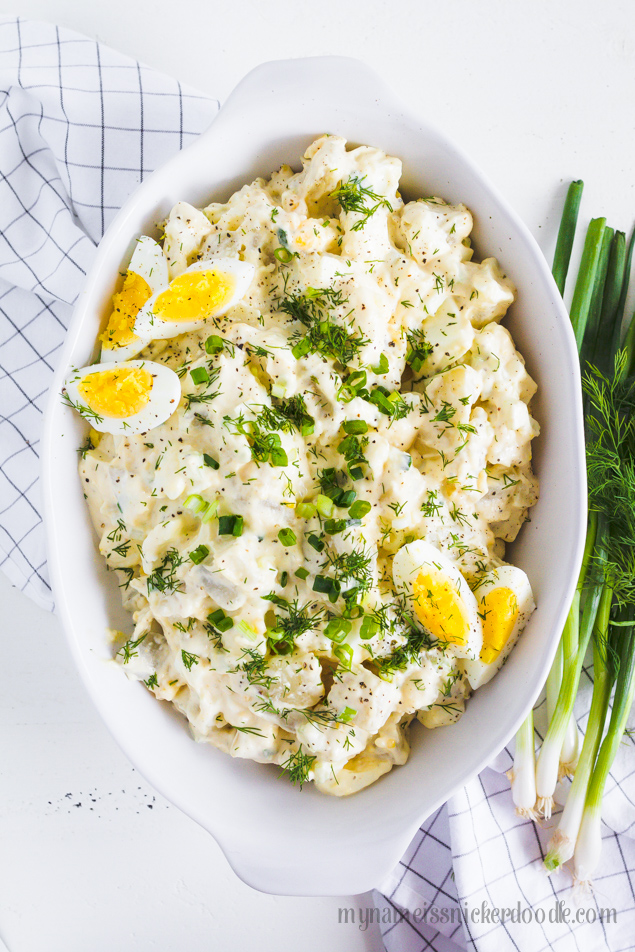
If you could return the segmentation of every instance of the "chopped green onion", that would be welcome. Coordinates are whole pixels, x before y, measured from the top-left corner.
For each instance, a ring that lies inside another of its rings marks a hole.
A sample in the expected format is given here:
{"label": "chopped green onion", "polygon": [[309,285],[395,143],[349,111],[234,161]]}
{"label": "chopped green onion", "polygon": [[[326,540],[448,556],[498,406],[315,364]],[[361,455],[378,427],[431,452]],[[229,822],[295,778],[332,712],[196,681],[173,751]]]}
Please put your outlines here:
{"label": "chopped green onion", "polygon": [[308,354],[311,350],[312,345],[310,339],[304,336],[292,349],[292,354],[296,359],[300,359]]}
{"label": "chopped green onion", "polygon": [[332,535],[338,534],[344,531],[349,527],[361,525],[361,521],[357,518],[351,518],[349,519],[330,519],[325,521],[324,526],[324,530],[327,534]]}
{"label": "chopped green onion", "polygon": [[207,504],[207,508],[205,512],[202,516],[201,520],[203,524],[210,522],[217,514],[221,500],[217,499]]}
{"label": "chopped green onion", "polygon": [[225,632],[233,628],[234,624],[233,618],[227,616],[223,610],[219,608],[207,615],[207,621],[220,631]]}
{"label": "chopped green onion", "polygon": [[321,575],[317,575],[314,580],[313,591],[326,594],[331,593],[333,586],[333,579]]}
{"label": "chopped green onion", "polygon": [[190,375],[194,384],[199,385],[204,384],[208,384],[210,379],[208,372],[206,367],[198,367],[190,370]]}
{"label": "chopped green onion", "polygon": [[287,248],[279,247],[274,250],[274,255],[278,261],[284,264],[290,263],[293,259],[293,253]]}
{"label": "chopped green onion", "polygon": [[195,564],[200,564],[209,554],[209,548],[203,544],[201,544],[194,550],[189,553],[189,557],[191,561]]}
{"label": "chopped green onion", "polygon": [[350,707],[346,706],[343,712],[339,715],[338,719],[341,723],[345,724],[349,723],[352,718],[356,716],[357,710]]}
{"label": "chopped green onion", "polygon": [[295,544],[297,540],[294,532],[289,528],[283,528],[278,533],[278,538],[284,546],[291,546]]}
{"label": "chopped green onion", "polygon": [[281,574],[280,583],[281,587],[285,588],[288,583],[288,572],[284,570]]}
{"label": "chopped green onion", "polygon": [[305,568],[301,567],[294,572],[295,576],[305,581],[309,575],[309,571]]}
{"label": "chopped green onion", "polygon": [[325,549],[325,542],[318,537],[314,534],[310,534],[307,539],[307,541],[316,551],[321,552]]}
{"label": "chopped green onion", "polygon": [[273,446],[270,451],[270,462],[272,466],[280,467],[287,466],[289,461],[286,451],[281,446]]}
{"label": "chopped green onion", "polygon": [[315,505],[317,510],[322,516],[327,517],[331,516],[334,510],[334,501],[326,495],[320,494],[315,498]]}
{"label": "chopped green onion", "polygon": [[324,630],[325,636],[336,643],[340,643],[344,641],[352,628],[351,622],[344,618],[332,618],[327,624]]}
{"label": "chopped green onion", "polygon": [[344,422],[343,427],[344,431],[348,434],[355,435],[360,435],[365,434],[368,430],[368,424],[363,420],[352,420]]}
{"label": "chopped green onion", "polygon": [[220,466],[219,462],[214,458],[205,452],[203,455],[204,463],[207,466],[215,470],[219,470]]}
{"label": "chopped green onion", "polygon": [[353,371],[340,388],[337,395],[337,399],[349,402],[365,388],[367,381],[367,374],[365,370]]}
{"label": "chopped green onion", "polygon": [[241,536],[243,531],[244,523],[243,517],[239,515],[227,515],[219,517],[219,535],[231,535],[237,537]]}
{"label": "chopped green onion", "polygon": [[382,375],[386,374],[389,370],[389,363],[386,355],[382,352],[378,365],[371,368],[375,374]]}
{"label": "chopped green onion", "polygon": [[223,350],[224,344],[223,339],[218,335],[210,335],[205,342],[205,350],[207,354],[212,355],[219,353]]}
{"label": "chopped green onion", "polygon": [[364,640],[368,640],[374,637],[380,631],[380,625],[378,620],[372,616],[366,615],[362,622],[360,630],[360,638]]}
{"label": "chopped green onion", "polygon": [[300,518],[308,519],[316,515],[317,511],[316,506],[312,503],[300,502],[295,504],[295,512],[299,519]]}
{"label": "chopped green onion", "polygon": [[246,636],[252,641],[256,641],[258,637],[258,633],[256,631],[253,627],[243,620],[238,622],[238,629]]}
{"label": "chopped green onion", "polygon": [[206,508],[207,504],[203,498],[203,497],[197,494],[191,494],[186,499],[183,504],[185,508],[196,514]]}
{"label": "chopped green onion", "polygon": [[371,511],[371,503],[365,500],[357,500],[349,507],[349,514],[352,519],[361,519]]}
{"label": "chopped green onion", "polygon": [[378,387],[371,392],[368,398],[370,402],[374,404],[383,414],[391,416],[393,415],[394,411],[393,403],[389,399],[387,395]]}
{"label": "chopped green onion", "polygon": [[331,535],[338,534],[346,529],[348,525],[348,521],[344,519],[327,519],[324,525],[324,530],[326,533]]}
{"label": "chopped green onion", "polygon": [[353,653],[352,647],[348,644],[341,644],[334,647],[333,651],[344,669],[349,671],[352,669]]}
{"label": "chopped green onion", "polygon": [[355,501],[357,494],[355,490],[351,489],[349,490],[343,491],[334,499],[335,505],[339,508],[347,508]]}

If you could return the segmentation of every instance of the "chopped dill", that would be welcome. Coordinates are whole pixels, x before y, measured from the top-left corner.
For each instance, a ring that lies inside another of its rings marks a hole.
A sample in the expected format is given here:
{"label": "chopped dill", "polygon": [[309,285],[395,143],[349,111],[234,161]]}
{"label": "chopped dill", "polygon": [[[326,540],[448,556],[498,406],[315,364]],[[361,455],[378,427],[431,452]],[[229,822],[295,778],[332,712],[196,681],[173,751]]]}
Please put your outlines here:
{"label": "chopped dill", "polygon": [[197,655],[186,651],[183,648],[181,652],[182,662],[189,672],[194,665],[198,665],[200,659]]}
{"label": "chopped dill", "polygon": [[334,191],[328,196],[337,200],[345,213],[357,213],[362,216],[352,227],[352,231],[358,231],[362,230],[372,215],[379,209],[383,207],[392,213],[393,209],[391,203],[383,196],[376,193],[371,189],[363,185],[366,176],[353,175],[346,182],[340,181]]}
{"label": "chopped dill", "polygon": [[310,773],[316,760],[316,756],[305,754],[300,744],[297,751],[290,753],[288,758],[281,765],[281,772],[279,776],[286,774],[290,782],[294,784],[299,784],[300,790],[304,783],[308,781]]}
{"label": "chopped dill", "polygon": [[341,364],[346,367],[358,354],[361,348],[367,344],[368,340],[358,333],[350,334],[346,327],[333,321],[331,312],[336,308],[346,304],[347,300],[341,291],[330,288],[319,289],[308,287],[304,293],[287,293],[285,298],[279,303],[279,309],[304,325],[308,332],[298,332],[291,336],[295,344],[292,350],[294,356],[299,359],[310,353],[316,352]]}
{"label": "chopped dill", "polygon": [[123,664],[127,664],[132,658],[138,655],[137,649],[147,636],[149,632],[144,632],[140,637],[135,640],[131,639],[128,640],[117,653],[117,656],[121,655],[123,660]]}
{"label": "chopped dill", "polygon": [[158,591],[162,593],[173,593],[177,590],[180,583],[176,575],[176,570],[184,561],[180,556],[176,547],[168,550],[164,558],[157,568],[147,577],[147,592]]}

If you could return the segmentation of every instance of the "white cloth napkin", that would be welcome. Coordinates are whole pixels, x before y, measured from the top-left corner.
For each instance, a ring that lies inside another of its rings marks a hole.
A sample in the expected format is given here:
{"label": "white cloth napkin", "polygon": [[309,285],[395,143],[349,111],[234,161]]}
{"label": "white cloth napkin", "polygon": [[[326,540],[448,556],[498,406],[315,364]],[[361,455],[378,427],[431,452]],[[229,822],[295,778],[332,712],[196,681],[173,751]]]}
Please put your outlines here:
{"label": "white cloth napkin", "polygon": [[[13,18],[0,22],[0,371],[0,565],[13,583],[46,609],[54,607],[47,579],[38,483],[38,450],[43,407],[50,378],[71,312],[99,238],[121,204],[148,173],[208,126],[219,104],[150,69],[69,30]],[[605,847],[594,899],[581,909],[616,908],[618,922],[572,924],[548,921],[557,899],[571,897],[567,874],[548,879],[540,867],[548,832],[515,817],[505,771],[511,764],[512,756],[506,748],[491,765],[424,824],[395,871],[374,896],[388,952],[456,952],[469,946],[479,952],[540,952],[544,949],[621,952],[635,947],[635,805],[635,746],[627,740],[609,783],[605,812]],[[487,909],[518,911],[545,908],[546,922],[457,922],[459,908],[471,917],[484,901]],[[589,676],[577,712],[583,721],[589,706]],[[428,923],[420,920],[426,904],[431,906]],[[454,909],[454,922],[433,922],[433,915],[450,919]]]}

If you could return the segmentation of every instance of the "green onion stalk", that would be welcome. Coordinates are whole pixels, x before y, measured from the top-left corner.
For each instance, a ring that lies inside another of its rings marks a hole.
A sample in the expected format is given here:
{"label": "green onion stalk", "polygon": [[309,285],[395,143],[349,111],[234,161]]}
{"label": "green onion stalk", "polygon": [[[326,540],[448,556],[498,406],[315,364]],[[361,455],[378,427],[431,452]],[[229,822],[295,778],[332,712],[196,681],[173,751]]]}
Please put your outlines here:
{"label": "green onion stalk", "polygon": [[[563,676],[550,727],[537,763],[536,779],[538,802],[547,816],[552,802],[548,800],[548,789],[553,782],[555,753],[549,748],[557,745],[564,728],[562,722],[569,703],[573,704],[586,647],[593,636],[594,687],[588,722],[581,753],[560,821],[549,843],[544,865],[551,872],[573,856],[576,881],[587,885],[596,869],[601,849],[601,802],[607,778],[621,741],[635,694],[635,493],[635,381],[631,378],[635,362],[635,321],[627,328],[624,351],[618,351],[633,252],[635,234],[627,248],[624,234],[605,227],[604,219],[597,219],[589,225],[571,312],[583,370],[587,436],[586,448],[590,512],[584,558],[576,595],[583,594],[576,661],[567,668],[567,652],[573,642],[570,617],[563,635]],[[615,683],[615,694],[608,728],[603,741],[611,691]]]}
{"label": "green onion stalk", "polygon": [[[523,816],[536,815],[535,810],[536,805],[535,784],[536,773],[535,750],[533,739],[533,711],[530,712],[517,734],[514,767],[508,774],[511,784],[512,796],[518,814]],[[570,184],[565,202],[558,235],[552,271],[558,289],[563,295],[573,245],[583,187],[583,181],[577,180]],[[547,697],[548,721],[551,723],[562,684],[563,652],[561,641],[551,668],[547,684]],[[558,751],[558,763],[559,765],[564,738],[564,733]],[[526,782],[526,777],[533,777],[533,789]],[[528,799],[531,795],[531,788],[534,792],[534,802],[529,804]],[[531,744],[527,741],[531,730]],[[587,307],[591,306],[590,294]]]}
{"label": "green onion stalk", "polygon": [[591,706],[581,754],[559,823],[549,842],[544,862],[546,868],[550,873],[573,856],[583,814],[586,792],[599,747],[607,712],[612,681],[605,659],[601,654],[601,643],[607,638],[611,603],[613,594],[610,586],[604,585],[600,596],[597,620],[598,637],[593,640],[594,683]]}
{"label": "green onion stalk", "polygon": [[535,809],[536,799],[535,745],[533,712],[532,708],[517,733],[513,768],[506,773],[511,785],[512,795],[516,814],[526,819],[537,820],[537,814]]}
{"label": "green onion stalk", "polygon": [[[556,785],[559,779],[575,770],[578,753],[578,735],[573,714],[573,709],[585,653],[592,628],[586,628],[580,638],[580,603],[588,566],[593,555],[596,539],[597,520],[592,518],[588,520],[583,561],[574,596],[561,637],[562,679],[555,708],[536,764],[536,810],[547,819],[551,816]],[[591,221],[587,231],[580,269],[574,291],[570,314],[579,354],[588,335],[589,318],[598,306],[597,286],[606,282],[602,264],[606,258],[605,232],[607,223],[603,217]],[[565,202],[563,221],[572,213]],[[562,270],[554,260],[555,271]],[[567,732],[572,740],[567,742]],[[565,226],[570,232],[570,223]]]}
{"label": "green onion stalk", "polygon": [[574,878],[582,886],[588,886],[597,867],[601,851],[601,815],[602,799],[609,772],[620,746],[635,694],[635,631],[631,622],[619,640],[619,669],[608,730],[600,748],[589,784],[574,855]]}

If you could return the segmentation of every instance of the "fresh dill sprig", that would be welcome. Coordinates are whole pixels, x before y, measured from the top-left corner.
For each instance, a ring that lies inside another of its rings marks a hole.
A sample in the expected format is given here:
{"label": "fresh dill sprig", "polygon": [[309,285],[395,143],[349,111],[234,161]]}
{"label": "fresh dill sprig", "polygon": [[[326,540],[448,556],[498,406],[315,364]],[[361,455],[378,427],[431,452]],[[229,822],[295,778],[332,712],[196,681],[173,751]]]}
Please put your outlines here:
{"label": "fresh dill sprig", "polygon": [[436,490],[428,490],[426,499],[424,501],[421,506],[421,511],[424,517],[431,518],[437,515],[443,509],[443,500],[439,500],[438,491]]}
{"label": "fresh dill sprig", "polygon": [[118,519],[116,526],[106,537],[108,541],[114,542],[118,542],[122,539],[122,535],[126,530],[126,526],[122,519]]}
{"label": "fresh dill sprig", "polygon": [[635,600],[635,381],[626,375],[626,354],[622,351],[616,355],[614,376],[611,380],[594,367],[590,367],[583,377],[583,388],[589,400],[589,412],[586,419],[588,435],[586,450],[590,508],[604,515],[609,527],[607,550],[602,566],[608,583],[614,590],[616,600],[620,605]]}
{"label": "fresh dill sprig", "polygon": [[301,323],[307,328],[307,332],[296,332],[291,339],[296,342],[292,351],[297,360],[310,353],[316,352],[347,367],[369,341],[359,333],[350,334],[346,327],[332,321],[332,310],[345,304],[347,300],[341,291],[330,288],[318,289],[309,286],[304,293],[289,293],[279,302],[279,309]]}
{"label": "fresh dill sprig", "polygon": [[220,390],[210,391],[211,386],[213,385],[220,375],[220,367],[208,368],[207,378],[204,391],[192,393],[188,393],[184,395],[185,403],[185,409],[189,410],[193,404],[203,404],[212,402],[221,392]]}
{"label": "fresh dill sprig", "polygon": [[304,783],[308,781],[310,773],[317,758],[313,755],[305,754],[300,744],[297,751],[291,752],[288,757],[281,765],[281,772],[279,776],[286,774],[290,782],[294,784],[298,783],[301,790]]}
{"label": "fresh dill sprig", "polygon": [[406,333],[406,338],[408,345],[408,350],[406,354],[406,363],[410,365],[415,374],[420,373],[425,362],[433,352],[433,347],[426,339],[424,331],[420,329],[410,331]]}
{"label": "fresh dill sprig", "polygon": [[283,609],[284,614],[275,616],[275,625],[267,628],[267,645],[276,654],[284,655],[290,653],[295,647],[296,638],[308,631],[315,629],[323,617],[323,611],[319,610],[309,614],[309,604],[300,607],[297,599],[290,601],[274,594],[274,592],[262,597]]}
{"label": "fresh dill sprig", "polygon": [[334,191],[328,196],[337,200],[345,213],[356,213],[362,216],[352,227],[352,231],[358,231],[362,230],[372,215],[380,208],[385,207],[389,212],[393,211],[392,205],[385,197],[378,194],[363,184],[367,176],[352,175],[346,182],[340,181]]}
{"label": "fresh dill sprig", "polygon": [[268,664],[265,656],[254,649],[246,648],[241,654],[242,663],[237,665],[235,670],[245,674],[250,684],[259,686],[268,691],[277,680],[276,676],[267,673]]}
{"label": "fresh dill sprig", "polygon": [[85,419],[97,424],[103,422],[103,416],[102,416],[88,406],[78,402],[76,403],[71,399],[66,390],[62,390],[62,399],[65,404],[66,405],[75,410]]}
{"label": "fresh dill sprig", "polygon": [[315,420],[308,412],[305,400],[300,393],[288,399],[279,399],[270,407],[262,405],[258,407],[249,408],[259,410],[257,421],[263,428],[271,431],[280,430],[291,433],[295,430],[305,437],[314,432]]}
{"label": "fresh dill sprig", "polygon": [[[280,436],[274,432],[267,432],[263,427],[262,417],[247,421],[241,412],[235,419],[228,416],[223,417],[223,423],[230,432],[243,435],[247,439],[251,452],[252,458],[257,464],[267,462],[272,466],[287,466],[289,461],[287,453],[282,446]],[[271,408],[262,408],[268,410]]]}
{"label": "fresh dill sprig", "polygon": [[[372,555],[367,552],[363,544],[349,552],[338,553],[326,552],[326,559],[320,568],[325,569],[330,568],[334,576],[344,587],[347,582],[355,582],[355,593],[360,594],[369,590],[372,585],[372,574],[371,569]],[[346,591],[346,598],[350,594]]]}
{"label": "fresh dill sprig", "polygon": [[200,659],[197,655],[186,651],[183,648],[181,652],[182,662],[189,672],[194,665],[198,665]]}
{"label": "fresh dill sprig", "polygon": [[184,562],[176,548],[171,548],[167,552],[164,558],[157,568],[146,578],[148,593],[155,591],[162,593],[173,593],[177,591],[180,583],[176,575],[176,571],[180,565]]}
{"label": "fresh dill sprig", "polygon": [[121,655],[123,660],[123,664],[127,664],[132,658],[138,655],[137,649],[147,636],[149,632],[144,632],[140,637],[134,640],[130,638],[117,653],[117,656]]}
{"label": "fresh dill sprig", "polygon": [[78,449],[79,454],[81,455],[82,459],[86,459],[87,454],[96,447],[92,440],[90,434],[84,443]]}

